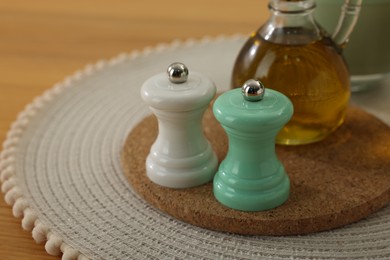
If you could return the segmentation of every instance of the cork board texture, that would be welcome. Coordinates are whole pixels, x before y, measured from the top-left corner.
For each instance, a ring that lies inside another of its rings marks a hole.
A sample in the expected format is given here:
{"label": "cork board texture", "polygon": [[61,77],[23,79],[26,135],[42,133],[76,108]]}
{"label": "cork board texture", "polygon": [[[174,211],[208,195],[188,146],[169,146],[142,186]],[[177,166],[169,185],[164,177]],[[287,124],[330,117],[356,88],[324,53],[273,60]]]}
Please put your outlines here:
{"label": "cork board texture", "polygon": [[[211,183],[188,189],[173,189],[162,187],[150,181],[145,173],[145,161],[158,132],[157,119],[153,116],[147,117],[132,130],[124,144],[121,156],[123,169],[128,180],[135,191],[149,203],[160,210],[182,221],[201,227],[213,230],[250,235],[300,235],[332,229],[358,221],[385,206],[390,200],[390,128],[375,117],[355,107],[350,107],[344,124],[324,141],[313,144],[298,146],[277,146],[276,151],[290,178],[291,184],[290,196],[287,202],[275,209],[259,212],[244,212],[231,209],[222,205],[214,198]],[[221,162],[225,156],[228,148],[227,136],[208,108],[203,119],[204,132]]]}

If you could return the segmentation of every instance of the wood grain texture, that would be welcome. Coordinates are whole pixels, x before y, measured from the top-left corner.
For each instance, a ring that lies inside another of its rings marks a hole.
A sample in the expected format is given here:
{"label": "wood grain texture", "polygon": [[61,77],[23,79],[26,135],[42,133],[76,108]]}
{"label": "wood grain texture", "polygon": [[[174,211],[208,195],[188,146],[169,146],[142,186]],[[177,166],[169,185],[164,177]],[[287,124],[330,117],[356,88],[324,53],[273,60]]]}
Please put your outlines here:
{"label": "wood grain texture", "polygon": [[[267,16],[266,1],[248,0],[244,2],[217,0],[210,1],[202,0],[184,2],[177,0],[153,1],[149,0],[138,1],[124,0],[105,1],[101,0],[73,0],[61,1],[39,0],[16,0],[10,1],[0,0],[0,143],[4,140],[7,130],[18,114],[33,98],[74,72],[89,63],[93,63],[100,59],[110,58],[122,52],[129,52],[162,42],[169,43],[175,39],[198,38],[207,35],[215,36],[220,34],[249,33],[263,23]],[[3,195],[0,201],[0,259],[58,259],[47,254],[44,249],[44,245],[36,245],[29,232],[22,230],[19,219],[13,218],[11,207],[4,202]]]}

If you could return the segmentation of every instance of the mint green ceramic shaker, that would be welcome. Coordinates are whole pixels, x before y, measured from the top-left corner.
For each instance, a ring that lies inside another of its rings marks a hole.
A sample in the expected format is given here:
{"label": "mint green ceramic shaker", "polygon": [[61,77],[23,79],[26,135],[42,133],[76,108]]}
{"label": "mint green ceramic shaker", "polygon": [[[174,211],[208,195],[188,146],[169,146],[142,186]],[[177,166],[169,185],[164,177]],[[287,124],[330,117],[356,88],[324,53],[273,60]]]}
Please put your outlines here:
{"label": "mint green ceramic shaker", "polygon": [[228,153],[220,165],[213,181],[213,189],[214,195],[219,202],[226,206],[237,210],[248,211],[260,211],[274,208],[282,204],[288,199],[290,187],[290,181],[282,164],[277,157],[275,151],[275,137],[280,130],[290,119],[293,113],[293,106],[291,102],[285,95],[271,89],[265,89],[262,83],[256,80],[248,80],[241,88],[228,91],[218,97],[213,106],[213,113],[228,135],[229,143]]}

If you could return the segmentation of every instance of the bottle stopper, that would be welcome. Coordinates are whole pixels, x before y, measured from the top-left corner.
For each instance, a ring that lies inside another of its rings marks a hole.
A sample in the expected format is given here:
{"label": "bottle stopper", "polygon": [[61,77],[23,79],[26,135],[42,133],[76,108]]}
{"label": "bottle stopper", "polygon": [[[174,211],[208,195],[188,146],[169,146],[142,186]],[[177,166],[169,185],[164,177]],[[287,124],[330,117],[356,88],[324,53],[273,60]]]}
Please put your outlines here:
{"label": "bottle stopper", "polygon": [[218,97],[213,106],[213,113],[226,132],[228,137],[229,143],[227,155],[220,165],[213,182],[213,193],[217,200],[224,205],[231,208],[244,211],[260,211],[274,208],[282,204],[288,199],[290,187],[289,178],[282,164],[278,159],[275,150],[275,138],[278,132],[290,119],[293,113],[293,105],[287,97],[279,92],[264,87],[260,81],[254,80],[249,80],[239,89],[234,89],[227,92]]}
{"label": "bottle stopper", "polygon": [[141,89],[141,95],[143,99],[148,105],[157,118],[159,127],[159,132],[157,138],[152,146],[149,154],[146,160],[146,173],[150,180],[159,185],[172,188],[187,188],[197,186],[203,184],[212,180],[217,168],[217,158],[208,141],[203,134],[202,121],[203,115],[210,102],[215,95],[216,91],[214,83],[208,78],[198,73],[194,72],[190,73],[185,65],[181,63],[173,63],[168,68],[166,73],[160,73],[146,80]]}

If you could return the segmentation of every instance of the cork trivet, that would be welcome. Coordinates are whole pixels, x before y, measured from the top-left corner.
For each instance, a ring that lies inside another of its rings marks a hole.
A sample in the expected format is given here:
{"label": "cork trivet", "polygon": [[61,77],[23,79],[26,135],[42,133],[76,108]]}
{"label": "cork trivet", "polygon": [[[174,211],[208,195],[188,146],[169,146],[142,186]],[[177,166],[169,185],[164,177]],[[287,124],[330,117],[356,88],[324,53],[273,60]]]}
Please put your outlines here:
{"label": "cork trivet", "polygon": [[[337,228],[359,220],[385,206],[390,201],[390,128],[379,120],[358,108],[349,108],[345,123],[334,133],[322,142],[300,146],[277,146],[277,153],[287,171],[291,181],[291,190],[289,200],[278,208],[261,212],[244,212],[230,209],[217,202],[213,195],[211,182],[198,187],[187,189],[172,189],[162,187],[151,182],[147,177],[145,171],[145,160],[158,132],[157,122],[154,116],[147,117],[135,127],[126,140],[122,154],[122,162],[125,173],[134,190],[155,207],[182,221],[208,229],[243,234],[272,235],[291,235],[304,234]],[[208,108],[204,118],[204,131],[221,162],[227,152],[227,136]]]}

